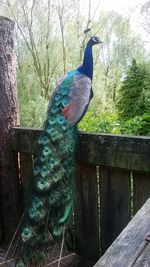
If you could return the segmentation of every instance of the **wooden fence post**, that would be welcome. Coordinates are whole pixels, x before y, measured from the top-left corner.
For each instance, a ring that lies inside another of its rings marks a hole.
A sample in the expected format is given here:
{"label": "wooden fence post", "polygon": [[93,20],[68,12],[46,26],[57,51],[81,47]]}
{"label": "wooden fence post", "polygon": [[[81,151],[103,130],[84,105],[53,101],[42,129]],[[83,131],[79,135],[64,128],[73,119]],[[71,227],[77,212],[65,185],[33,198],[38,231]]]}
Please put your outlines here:
{"label": "wooden fence post", "polygon": [[18,198],[19,194],[18,165],[18,154],[11,151],[11,127],[19,125],[19,117],[17,96],[16,77],[16,67],[14,49],[14,22],[4,17],[0,17],[0,207],[0,218],[1,216],[0,225],[1,231],[0,242],[4,241],[7,243],[11,238],[17,226],[18,220]]}

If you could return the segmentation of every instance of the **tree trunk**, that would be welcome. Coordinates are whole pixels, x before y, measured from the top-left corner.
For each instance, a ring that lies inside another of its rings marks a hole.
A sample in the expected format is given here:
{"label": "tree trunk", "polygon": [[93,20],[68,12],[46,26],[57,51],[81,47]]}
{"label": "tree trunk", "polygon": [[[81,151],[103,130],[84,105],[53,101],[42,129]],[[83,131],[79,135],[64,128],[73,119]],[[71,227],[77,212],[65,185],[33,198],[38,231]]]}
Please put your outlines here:
{"label": "tree trunk", "polygon": [[16,67],[14,51],[14,22],[4,17],[0,17],[0,219],[0,229],[1,227],[0,236],[0,241],[4,241],[8,242],[12,236],[15,231],[18,221],[18,207],[19,185],[18,176],[18,158],[17,154],[13,153],[11,149],[11,127],[18,125],[19,121],[17,96],[16,79]]}

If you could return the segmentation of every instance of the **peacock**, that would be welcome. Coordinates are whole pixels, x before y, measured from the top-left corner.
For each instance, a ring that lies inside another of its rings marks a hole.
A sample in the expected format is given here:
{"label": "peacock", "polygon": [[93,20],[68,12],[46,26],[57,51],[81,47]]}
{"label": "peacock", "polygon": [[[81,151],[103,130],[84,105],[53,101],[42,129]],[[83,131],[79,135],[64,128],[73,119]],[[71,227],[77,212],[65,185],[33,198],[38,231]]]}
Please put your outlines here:
{"label": "peacock", "polygon": [[[82,65],[76,69],[68,72],[60,78],[52,94],[48,107],[47,116],[42,133],[38,140],[38,152],[34,162],[33,172],[30,178],[30,182],[25,190],[25,205],[25,210],[21,230],[21,237],[22,247],[20,256],[15,266],[19,267],[28,266],[28,262],[38,261],[38,256],[40,259],[40,252],[42,249],[50,240],[56,242],[61,239],[64,233],[66,224],[72,212],[76,155],[77,131],[77,124],[81,121],[87,110],[91,99],[93,95],[92,87],[93,69],[93,61],[92,46],[101,43],[100,39],[94,35],[88,41],[84,52],[84,56]],[[33,267],[37,265],[34,262]]]}

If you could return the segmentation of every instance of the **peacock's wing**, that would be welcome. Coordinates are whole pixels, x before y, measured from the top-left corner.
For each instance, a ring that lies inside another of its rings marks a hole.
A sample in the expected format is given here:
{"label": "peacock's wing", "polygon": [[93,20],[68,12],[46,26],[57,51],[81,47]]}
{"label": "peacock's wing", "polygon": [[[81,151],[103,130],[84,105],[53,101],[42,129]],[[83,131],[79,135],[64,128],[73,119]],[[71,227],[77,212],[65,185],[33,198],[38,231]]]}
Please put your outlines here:
{"label": "peacock's wing", "polygon": [[73,79],[71,88],[70,89],[70,100],[68,104],[65,107],[62,112],[65,117],[71,126],[72,126],[79,122],[84,115],[87,110],[92,94],[91,95],[92,91],[91,86],[92,86],[91,81],[92,80],[85,75],[79,74],[80,75],[75,75],[74,79]]}

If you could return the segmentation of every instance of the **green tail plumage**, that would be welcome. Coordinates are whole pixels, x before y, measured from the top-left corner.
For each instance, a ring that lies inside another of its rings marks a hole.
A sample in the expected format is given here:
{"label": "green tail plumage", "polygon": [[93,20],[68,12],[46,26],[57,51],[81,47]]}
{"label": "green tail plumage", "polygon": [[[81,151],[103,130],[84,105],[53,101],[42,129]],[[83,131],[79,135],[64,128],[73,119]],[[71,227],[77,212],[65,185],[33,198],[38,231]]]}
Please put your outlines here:
{"label": "green tail plumage", "polygon": [[[43,244],[51,239],[58,240],[63,236],[64,226],[70,215],[72,210],[73,200],[73,180],[75,172],[75,152],[77,131],[76,126],[70,127],[67,121],[62,114],[62,110],[68,101],[69,99],[69,91],[72,79],[70,75],[70,79],[64,80],[53,95],[48,110],[48,115],[45,123],[43,132],[38,141],[39,147],[38,153],[34,162],[33,175],[31,178],[30,183],[25,191],[25,203],[26,209],[21,236],[23,241],[23,245],[22,258],[16,266],[18,267],[24,266],[23,262],[26,258],[29,260],[35,257],[33,248],[41,247]],[[39,254],[36,251],[35,249],[35,254]],[[32,253],[30,252],[32,247]]]}

